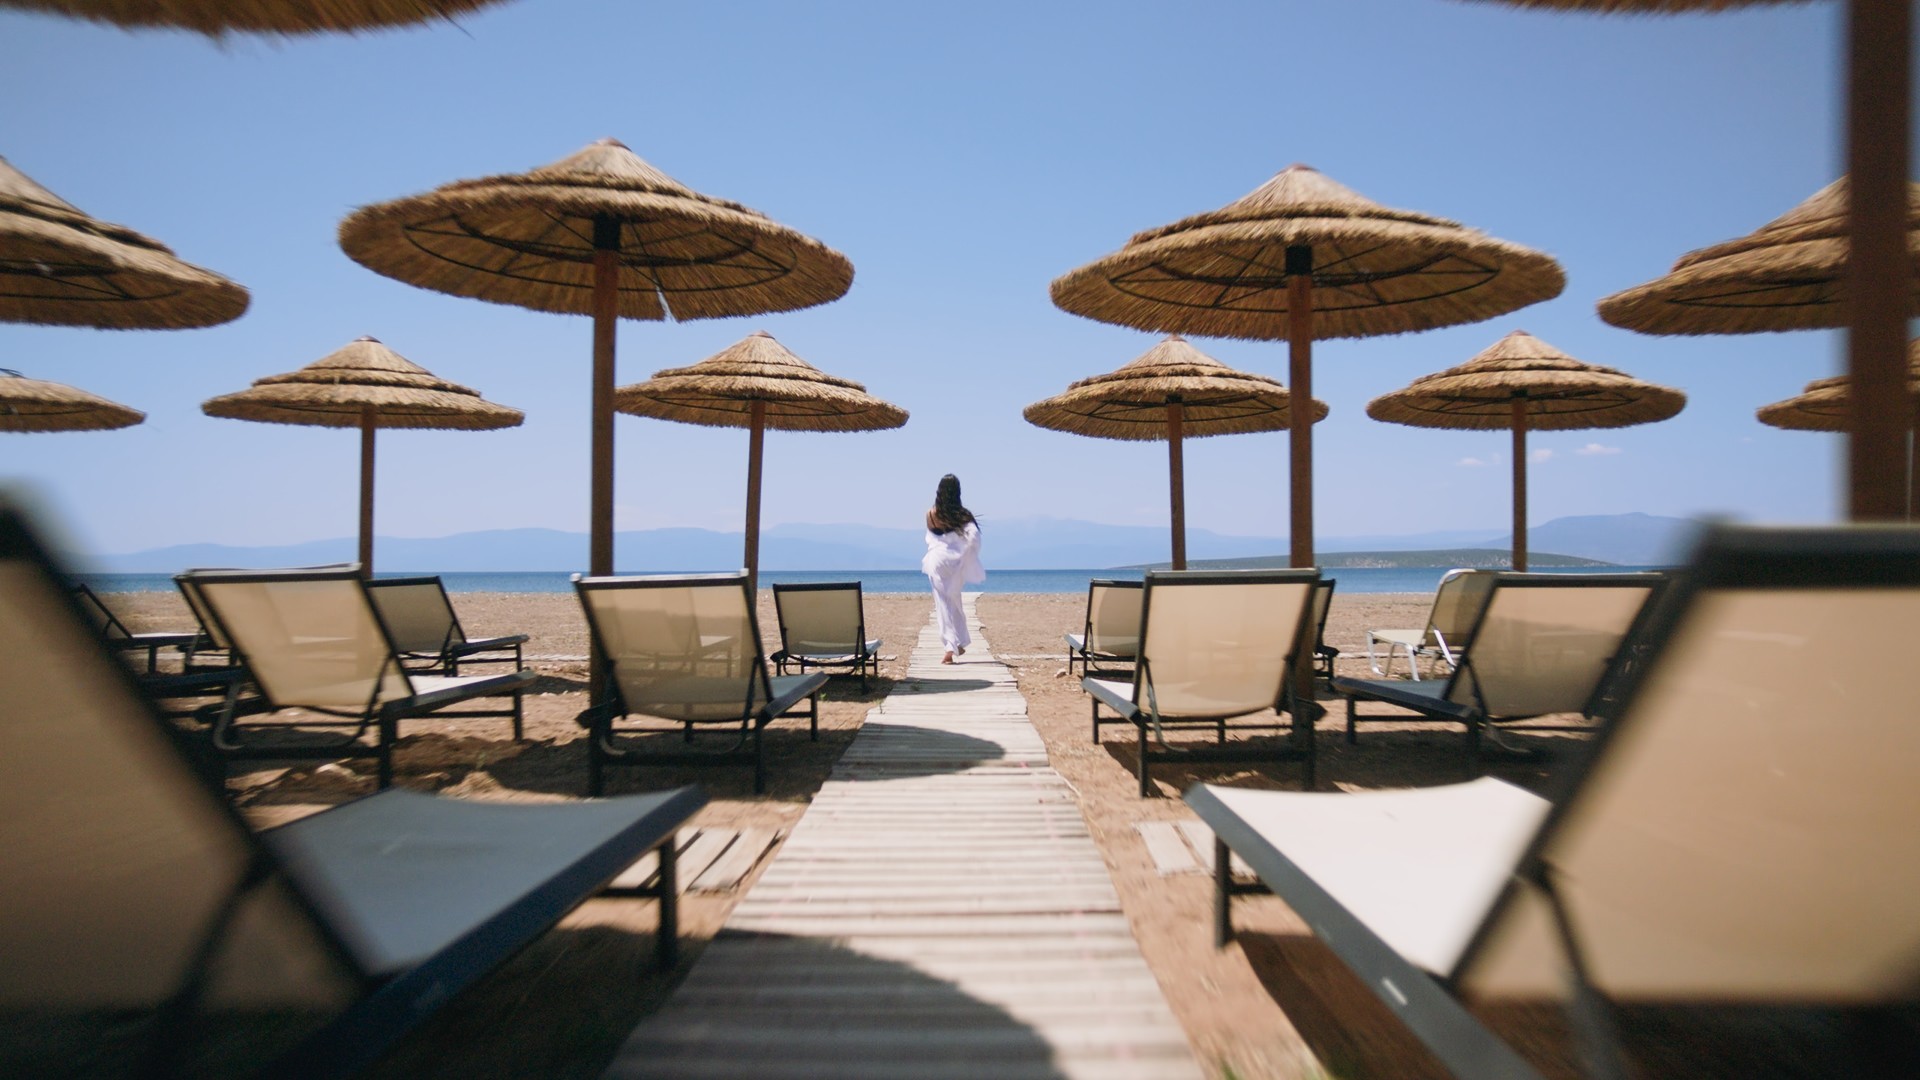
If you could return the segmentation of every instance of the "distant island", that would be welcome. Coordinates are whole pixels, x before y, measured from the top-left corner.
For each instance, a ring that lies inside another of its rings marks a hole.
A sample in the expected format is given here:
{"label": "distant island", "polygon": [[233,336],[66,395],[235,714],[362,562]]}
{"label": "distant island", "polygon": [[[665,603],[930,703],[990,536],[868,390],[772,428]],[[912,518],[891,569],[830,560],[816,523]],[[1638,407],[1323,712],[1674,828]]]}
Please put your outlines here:
{"label": "distant island", "polygon": [[[1388,568],[1409,569],[1442,568],[1508,569],[1511,561],[1511,550],[1491,548],[1393,551],[1327,552],[1317,554],[1316,565],[1323,568]],[[1285,569],[1291,560],[1286,555],[1243,558],[1188,560],[1188,569]],[[1529,567],[1604,567],[1618,564],[1594,559],[1547,553],[1529,552]],[[1170,563],[1162,562],[1123,567],[1130,570],[1167,569]]]}

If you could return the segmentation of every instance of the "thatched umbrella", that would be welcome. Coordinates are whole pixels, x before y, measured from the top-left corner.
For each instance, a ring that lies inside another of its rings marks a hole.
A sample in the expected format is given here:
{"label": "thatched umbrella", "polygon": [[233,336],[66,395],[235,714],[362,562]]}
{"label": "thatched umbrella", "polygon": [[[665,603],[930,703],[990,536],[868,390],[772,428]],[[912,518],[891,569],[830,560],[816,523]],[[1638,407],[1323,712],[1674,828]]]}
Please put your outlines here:
{"label": "thatched umbrella", "polygon": [[661,173],[615,140],[607,139],[533,172],[451,183],[426,194],[361,208],[343,221],[338,238],[347,255],[372,270],[424,288],[538,310],[593,315],[592,444],[589,571],[602,576],[612,572],[614,333],[616,318],[685,320],[795,310],[835,300],[850,288],[853,267],[841,254],[740,204],[699,194]]}
{"label": "thatched umbrella", "polygon": [[126,228],[94,219],[64,201],[0,158],[0,321],[120,329],[176,329],[212,326],[238,318],[249,306],[246,289],[213,272],[180,260],[163,244]]}
{"label": "thatched umbrella", "polygon": [[525,417],[520,411],[483,400],[475,390],[438,378],[370,337],[363,337],[295,372],[256,379],[251,388],[203,402],[202,411],[211,416],[276,423],[359,429],[361,436],[359,559],[364,575],[372,576],[375,432],[379,428],[487,430],[518,426]]}
{"label": "thatched umbrella", "polygon": [[[1753,329],[1793,329],[1811,325],[1847,327],[1848,373],[1862,392],[1852,399],[1848,459],[1851,516],[1856,519],[1897,518],[1908,494],[1894,462],[1907,426],[1903,405],[1901,352],[1915,307],[1913,186],[1910,181],[1913,8],[1911,0],[1850,0],[1847,6],[1847,172],[1854,192],[1830,223],[1828,250],[1837,251],[1839,261],[1826,276],[1845,284],[1825,323],[1805,323],[1802,301],[1789,292],[1776,325],[1735,327],[1726,330],[1658,331],[1651,332],[1742,332]],[[1715,10],[1783,0],[1502,0],[1511,4],[1606,11]]]}
{"label": "thatched umbrella", "polygon": [[[1758,408],[1755,415],[1761,422],[1781,429],[1827,432],[1847,432],[1851,403],[1851,379],[1845,375],[1810,381],[1801,395]],[[1910,520],[1920,514],[1920,338],[1909,342],[1906,410],[1908,419],[1907,442],[1905,463],[1907,488],[1906,516]]]}
{"label": "thatched umbrella", "polygon": [[129,28],[183,28],[215,37],[227,32],[296,34],[392,27],[457,16],[500,2],[496,0],[0,0],[0,6],[61,14]]}
{"label": "thatched umbrella", "polygon": [[1612,368],[1582,362],[1517,329],[1462,365],[1414,380],[1408,387],[1369,401],[1366,411],[1373,419],[1413,426],[1484,430],[1511,428],[1513,483],[1513,570],[1527,570],[1526,528],[1527,462],[1526,437],[1528,430],[1572,430],[1623,427],[1668,419],[1683,409],[1686,397],[1680,391],[1641,381]]}
{"label": "thatched umbrella", "polygon": [[765,332],[758,332],[695,365],[658,371],[652,379],[616,390],[615,409],[628,414],[709,426],[744,427],[750,430],[746,500],[744,562],[751,583],[757,583],[761,474],[765,430],[852,432],[898,428],[908,420],[907,412],[865,392],[863,384],[825,374],[792,353]]}
{"label": "thatched umbrella", "polygon": [[[1742,237],[1683,254],[1663,277],[1603,298],[1597,306],[1601,318],[1612,325],[1649,334],[1697,335],[1835,328],[1846,326],[1850,293],[1848,277],[1848,179],[1834,181],[1786,213]],[[1920,183],[1909,183],[1904,231],[1907,249],[1904,273],[1907,312],[1920,316]]]}
{"label": "thatched umbrella", "polygon": [[[1559,294],[1565,278],[1552,258],[1446,220],[1384,207],[1299,164],[1228,206],[1135,235],[1121,250],[1062,276],[1051,285],[1055,305],[1075,314],[1141,329],[1197,335],[1290,340],[1290,392],[1311,397],[1311,341],[1317,337],[1354,337],[1406,332],[1484,320]],[[1311,426],[1305,411],[1293,414],[1291,428],[1291,561],[1296,567],[1313,564]]]}
{"label": "thatched umbrella", "polygon": [[28,378],[16,370],[0,368],[0,432],[46,432],[112,430],[136,425],[144,420],[145,414],[82,390],[56,383]]}
{"label": "thatched umbrella", "polygon": [[[1178,336],[1171,336],[1115,371],[1073,382],[1065,393],[1028,406],[1022,415],[1031,423],[1043,428],[1094,437],[1129,440],[1164,440],[1168,442],[1173,570],[1186,569],[1183,438],[1287,429],[1291,422],[1291,394],[1280,382],[1264,376],[1238,371],[1199,351]],[[1312,411],[1314,423],[1326,417],[1328,406],[1315,400]]]}

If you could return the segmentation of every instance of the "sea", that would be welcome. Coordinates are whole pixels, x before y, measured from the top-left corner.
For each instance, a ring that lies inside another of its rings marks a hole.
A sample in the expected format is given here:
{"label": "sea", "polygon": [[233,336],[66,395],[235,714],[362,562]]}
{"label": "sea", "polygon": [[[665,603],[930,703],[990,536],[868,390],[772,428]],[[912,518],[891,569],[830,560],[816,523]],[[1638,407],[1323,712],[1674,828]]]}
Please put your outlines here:
{"label": "sea", "polygon": [[[1141,580],[1141,570],[1080,569],[1076,570],[990,570],[985,584],[967,588],[992,593],[1068,594],[1086,592],[1090,580]],[[1337,581],[1337,591],[1342,594],[1433,593],[1446,567],[1423,568],[1337,568],[1326,573]],[[564,572],[449,572],[440,575],[449,593],[571,593],[571,574]],[[761,571],[760,585],[859,581],[867,594],[920,593],[929,591],[928,578],[916,571]],[[123,593],[176,590],[171,575],[160,573],[103,573],[78,576],[98,593]],[[1547,573],[1621,572],[1656,568],[1648,567],[1610,566],[1545,569]],[[376,573],[376,577],[418,576],[424,571]]]}

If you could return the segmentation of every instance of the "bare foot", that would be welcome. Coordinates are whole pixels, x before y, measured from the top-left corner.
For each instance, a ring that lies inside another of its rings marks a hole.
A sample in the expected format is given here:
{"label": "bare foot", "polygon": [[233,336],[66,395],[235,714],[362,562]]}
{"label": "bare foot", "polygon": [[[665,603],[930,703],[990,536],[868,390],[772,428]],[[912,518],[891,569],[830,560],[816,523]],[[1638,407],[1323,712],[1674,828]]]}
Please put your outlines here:
{"label": "bare foot", "polygon": [[955,648],[953,655],[960,656],[964,656],[967,650],[963,647]]}
{"label": "bare foot", "polygon": [[944,654],[942,659],[940,662],[943,664],[950,665],[954,663],[954,653],[949,651]]}

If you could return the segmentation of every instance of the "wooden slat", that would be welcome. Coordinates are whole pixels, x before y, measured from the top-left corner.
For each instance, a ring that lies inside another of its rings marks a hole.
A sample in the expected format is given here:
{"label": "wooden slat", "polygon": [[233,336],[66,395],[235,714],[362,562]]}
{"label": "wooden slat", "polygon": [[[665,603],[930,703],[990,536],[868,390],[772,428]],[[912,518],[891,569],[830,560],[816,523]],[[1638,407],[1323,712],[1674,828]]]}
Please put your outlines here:
{"label": "wooden slat", "polygon": [[691,878],[688,888],[696,892],[728,891],[736,887],[778,837],[777,829],[740,829],[731,847],[696,876]]}
{"label": "wooden slat", "polygon": [[[1179,823],[1179,828],[1194,851],[1206,872],[1210,874],[1214,871],[1214,833],[1201,821],[1184,821]],[[1254,877],[1252,869],[1236,854],[1232,854],[1230,864],[1232,874],[1237,877]]]}
{"label": "wooden slat", "polygon": [[1195,859],[1173,823],[1156,821],[1135,823],[1135,827],[1144,842],[1160,876],[1199,872],[1202,865]]}

